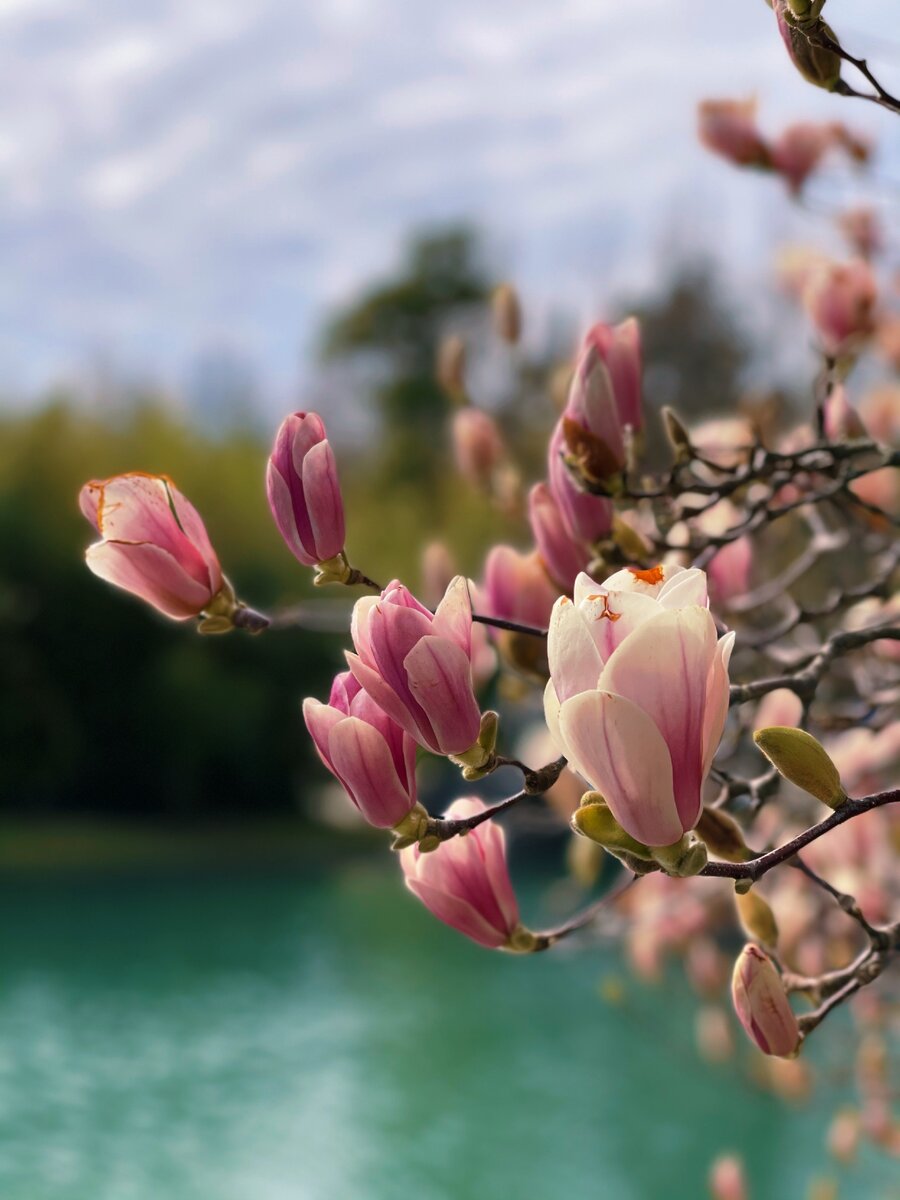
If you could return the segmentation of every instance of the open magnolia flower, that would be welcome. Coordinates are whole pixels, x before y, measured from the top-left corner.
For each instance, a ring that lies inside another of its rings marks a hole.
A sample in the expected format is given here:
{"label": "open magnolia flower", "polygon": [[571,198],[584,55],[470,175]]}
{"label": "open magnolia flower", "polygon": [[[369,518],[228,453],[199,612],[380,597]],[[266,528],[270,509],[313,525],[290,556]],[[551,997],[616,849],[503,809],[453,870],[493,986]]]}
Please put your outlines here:
{"label": "open magnolia flower", "polygon": [[218,559],[199,514],[167,476],[132,472],[85,484],[79,495],[80,509],[102,539],[88,547],[84,557],[90,570],[102,579],[137,595],[170,618],[184,620],[209,610],[214,600],[227,588]]}
{"label": "open magnolia flower", "polygon": [[734,634],[718,639],[714,620],[707,607],[707,580],[703,570],[661,565],[648,570],[626,568],[599,584],[583,573],[576,581],[573,600],[563,597],[555,604],[549,631],[548,650],[551,678],[545,692],[545,715],[553,738],[574,769],[602,794],[616,820],[634,839],[651,847],[671,846],[696,824],[702,811],[702,790],[725,725],[729,701],[728,665]]}

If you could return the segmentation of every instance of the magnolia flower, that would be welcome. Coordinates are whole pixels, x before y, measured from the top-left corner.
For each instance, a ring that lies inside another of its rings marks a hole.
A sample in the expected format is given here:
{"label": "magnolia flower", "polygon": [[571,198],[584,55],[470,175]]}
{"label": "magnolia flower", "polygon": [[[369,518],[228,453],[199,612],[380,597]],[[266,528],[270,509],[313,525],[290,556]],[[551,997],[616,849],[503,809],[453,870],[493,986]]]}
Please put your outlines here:
{"label": "magnolia flower", "polygon": [[401,584],[394,580],[378,597],[366,596],[357,601],[352,614],[351,634],[356,653],[346,654],[350,670],[370,697],[418,743],[438,754],[460,754],[472,748],[478,740],[481,716],[472,686],[472,619],[466,580],[458,575],[450,584],[434,615]]}
{"label": "magnolia flower", "polygon": [[573,602],[563,596],[554,607],[547,643],[551,677],[545,693],[545,716],[557,744],[574,769],[602,794],[619,824],[638,841],[653,847],[671,846],[696,824],[702,809],[702,789],[725,725],[729,701],[728,665],[734,634],[717,641],[715,622],[708,610],[706,575],[700,570],[660,565],[649,570],[623,569],[600,584],[582,574],[576,580]]}
{"label": "magnolia flower", "polygon": [[452,421],[452,436],[456,465],[460,474],[475,487],[488,489],[492,482],[493,474],[504,458],[504,444],[496,422],[484,411],[467,405],[454,413]]}
{"label": "magnolia flower", "polygon": [[[401,850],[399,856],[407,886],[437,918],[487,948],[524,948],[530,937],[520,926],[518,905],[508,873],[503,832],[495,823],[487,820],[471,830],[463,837],[456,837],[441,844],[437,850],[423,854],[416,844]],[[477,798],[463,798],[453,802],[445,814],[448,819],[468,818],[484,811],[485,805]]]}
{"label": "magnolia flower", "polygon": [[219,562],[198,512],[166,476],[135,472],[85,484],[78,497],[82,513],[102,537],[87,549],[85,556],[89,569],[99,577],[138,596],[169,617],[181,620],[201,614],[226,587]]}
{"label": "magnolia flower", "polygon": [[483,590],[489,614],[495,617],[546,629],[555,600],[559,594],[548,578],[540,558],[535,552],[527,555],[505,545],[497,545],[492,548],[486,560]]}
{"label": "magnolia flower", "polygon": [[877,285],[871,269],[863,259],[857,259],[844,263],[830,263],[813,272],[803,291],[803,303],[821,339],[824,351],[834,357],[855,350],[859,343],[874,331],[874,311],[877,298]]}
{"label": "magnolia flower", "polygon": [[562,589],[569,590],[580,572],[587,566],[590,560],[590,552],[585,544],[573,536],[565,520],[559,505],[547,484],[541,482],[533,486],[528,495],[528,511],[529,521],[538,550],[550,576]]}
{"label": "magnolia flower", "polygon": [[584,339],[575,370],[562,420],[563,432],[568,449],[588,478],[603,480],[621,471],[626,464],[625,441],[626,428],[635,433],[642,429],[640,336],[637,320],[631,318],[614,327],[601,323],[594,324]]}
{"label": "magnolia flower", "polygon": [[703,145],[714,153],[737,165],[765,167],[769,165],[769,156],[766,144],[756,126],[756,102],[753,98],[746,100],[705,100],[698,105],[698,134]]}
{"label": "magnolia flower", "polygon": [[799,122],[786,127],[771,146],[772,166],[787,182],[792,193],[799,194],[810,175],[815,171],[834,144],[833,131],[829,125],[810,122]]}
{"label": "magnolia flower", "polygon": [[732,998],[736,1014],[748,1035],[763,1053],[780,1057],[792,1055],[798,1047],[800,1038],[797,1021],[789,1003],[781,978],[767,954],[753,943],[747,943],[737,958],[732,979]]}
{"label": "magnolia flower", "polygon": [[343,554],[345,538],[344,511],[335,462],[322,419],[315,413],[298,412],[287,417],[279,428],[268,464],[266,483],[269,504],[275,523],[288,547],[298,560],[306,566],[325,564]]}
{"label": "magnolia flower", "polygon": [[417,803],[415,774],[416,744],[363,690],[348,670],[337,675],[333,681],[328,705],[310,697],[303,701],[304,720],[323,763],[339,781],[363,816],[373,827],[388,828],[398,825]]}

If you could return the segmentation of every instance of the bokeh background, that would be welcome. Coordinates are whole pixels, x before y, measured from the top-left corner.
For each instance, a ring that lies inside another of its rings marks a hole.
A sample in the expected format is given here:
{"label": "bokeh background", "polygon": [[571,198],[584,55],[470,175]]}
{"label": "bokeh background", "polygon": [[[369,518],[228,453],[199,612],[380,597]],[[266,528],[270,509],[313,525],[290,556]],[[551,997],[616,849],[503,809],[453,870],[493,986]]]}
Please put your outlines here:
{"label": "bokeh background", "polygon": [[[588,320],[637,312],[644,322],[648,405],[674,404],[685,417],[733,410],[749,391],[786,413],[808,392],[815,362],[802,324],[774,287],[773,253],[792,240],[838,248],[832,215],[854,200],[876,205],[893,246],[899,235],[900,123],[874,107],[816,93],[793,72],[763,0],[578,0],[418,4],[410,0],[148,2],[0,0],[0,880],[5,918],[0,924],[0,1196],[13,1200],[182,1198],[584,1196],[698,1198],[710,1158],[723,1148],[744,1154],[756,1197],[795,1198],[822,1164],[822,1119],[849,1085],[838,1062],[819,1062],[819,1086],[800,1108],[757,1089],[740,1066],[709,1067],[693,1049],[691,997],[676,970],[656,992],[629,979],[612,948],[592,944],[523,964],[470,947],[407,900],[383,840],[362,831],[311,755],[298,707],[339,669],[348,600],[317,595],[272,528],[261,484],[268,444],[284,411],[320,410],[339,450],[352,553],[370,575],[418,582],[422,545],[439,537],[473,576],[496,539],[528,542],[519,518],[500,515],[449,470],[448,401],[434,381],[435,348],[447,332],[468,338],[473,392],[496,414],[528,477],[537,477],[553,412],[547,385]],[[100,585],[81,562],[89,534],[74,501],[84,479],[136,468],[170,473],[203,513],[228,574],[257,607],[305,604],[311,629],[203,640]],[[701,96],[757,94],[766,130],[802,118],[842,120],[877,141],[876,164],[865,180],[838,162],[820,174],[799,206],[773,178],[736,172],[697,146],[694,109]],[[538,841],[528,823],[511,826],[517,876],[536,920],[552,920],[581,897],[560,886],[565,835]],[[891,0],[829,0],[831,24],[889,80],[900,78],[900,29]],[[491,340],[486,299],[499,280],[514,280],[525,306],[525,339],[514,352]],[[895,1196],[887,1166],[872,1155],[840,1195]],[[447,778],[425,771],[436,804],[447,796]]]}

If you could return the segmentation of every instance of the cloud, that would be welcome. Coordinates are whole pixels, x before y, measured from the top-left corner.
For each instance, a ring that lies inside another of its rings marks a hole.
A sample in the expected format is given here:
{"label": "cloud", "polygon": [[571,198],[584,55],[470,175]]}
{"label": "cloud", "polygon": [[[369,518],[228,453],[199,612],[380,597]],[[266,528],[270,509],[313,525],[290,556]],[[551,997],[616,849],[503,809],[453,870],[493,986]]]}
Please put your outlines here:
{"label": "cloud", "polygon": [[[787,235],[810,219],[791,211],[775,181],[741,176],[702,153],[693,139],[694,105],[701,94],[761,94],[763,122],[773,127],[800,116],[840,118],[898,140],[889,115],[815,92],[792,72],[762,0],[731,3],[723,20],[721,0],[554,0],[457,0],[451,5],[420,4],[419,0],[342,0],[325,5],[298,5],[289,0],[133,0],[126,6],[114,0],[0,0],[0,251],[4,265],[0,294],[0,365],[25,388],[38,389],[102,349],[114,359],[177,382],[207,345],[236,344],[255,364],[277,403],[295,386],[299,345],[308,362],[324,311],[392,262],[408,229],[423,222],[471,216],[485,225],[536,310],[600,308],[616,292],[657,279],[676,249],[665,241],[675,213],[687,214],[691,237],[735,256],[738,270],[756,276],[776,228]],[[832,0],[835,26],[846,11],[856,27],[879,28],[890,0]]]}

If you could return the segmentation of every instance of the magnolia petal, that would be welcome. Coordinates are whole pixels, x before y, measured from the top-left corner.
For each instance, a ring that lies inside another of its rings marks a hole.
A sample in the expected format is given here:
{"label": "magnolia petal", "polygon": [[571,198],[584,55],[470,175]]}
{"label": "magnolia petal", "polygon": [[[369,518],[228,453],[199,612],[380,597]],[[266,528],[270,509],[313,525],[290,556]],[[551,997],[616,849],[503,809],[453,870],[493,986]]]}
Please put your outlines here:
{"label": "magnolia petal", "polygon": [[378,671],[367,665],[359,656],[345,651],[345,658],[349,668],[361,686],[379,707],[394,721],[419,743],[435,750],[432,731],[428,728],[427,732],[432,741],[427,740],[413,715],[383,679]]}
{"label": "magnolia petal", "polygon": [[306,502],[313,543],[312,548],[319,563],[341,554],[345,541],[345,524],[343,504],[333,452],[327,440],[318,442],[308,452],[303,460],[302,479],[303,495]]}
{"label": "magnolia petal", "polygon": [[407,876],[406,885],[435,917],[486,948],[497,949],[505,945],[511,931],[496,928],[465,900],[444,891],[417,877]]}
{"label": "magnolia petal", "polygon": [[462,649],[467,657],[471,657],[472,606],[469,592],[468,581],[462,575],[457,575],[451,581],[435,612],[432,627],[434,634],[448,638]]}
{"label": "magnolia petal", "polygon": [[590,630],[580,610],[566,597],[561,597],[553,606],[548,634],[547,649],[550,671],[559,701],[563,702],[571,696],[596,687],[602,666],[602,662]]}
{"label": "magnolia petal", "polygon": [[658,602],[651,597],[635,592],[609,593],[602,591],[588,596],[578,607],[594,641],[601,665],[605,663],[623,640],[645,621],[659,614],[661,610]]}
{"label": "magnolia petal", "polygon": [[708,775],[725,727],[730,704],[729,665],[736,635],[732,631],[718,641],[714,658],[710,668],[707,690],[706,710],[704,715],[703,734],[703,779]]}
{"label": "magnolia petal", "polygon": [[293,499],[289,486],[271,459],[267,465],[266,480],[266,488],[269,505],[276,525],[283,539],[293,554],[303,565],[314,566],[318,560],[301,539],[296,523]]}
{"label": "magnolia petal", "polygon": [[653,720],[638,706],[626,698],[603,691],[581,693],[565,702],[560,709],[559,724],[570,760],[591,785],[602,793],[616,819],[631,836],[648,845],[669,845],[679,840],[684,831],[675,803],[672,767],[668,748]]}
{"label": "magnolia petal", "polygon": [[700,814],[704,755],[704,720],[709,673],[716,650],[716,633],[714,621],[709,611],[696,605],[691,607],[665,611],[638,626],[610,657],[600,677],[600,688],[631,699],[652,719],[668,747],[672,766],[674,790],[679,813],[685,829],[692,828]]}
{"label": "magnolia petal", "polygon": [[335,725],[345,718],[345,714],[333,706],[325,704],[314,698],[308,697],[303,702],[302,709],[305,725],[324,765],[335,774],[329,750],[329,736]]}
{"label": "magnolia petal", "polygon": [[566,750],[559,726],[560,703],[552,679],[547,682],[544,692],[544,708],[545,720],[551,737],[560,755],[565,754]]}
{"label": "magnolia petal", "polygon": [[210,601],[211,593],[208,586],[204,586],[188,575],[170,553],[155,545],[103,541],[89,546],[85,553],[86,566],[97,576],[140,597],[171,618],[182,620],[198,615]]}
{"label": "magnolia petal", "polygon": [[451,754],[461,753],[471,748],[478,739],[481,716],[472,688],[471,665],[468,657],[456,643],[440,637],[427,636],[420,639],[407,655],[403,663],[411,691],[430,721],[440,753]]}
{"label": "magnolia petal", "polygon": [[692,605],[708,607],[707,578],[705,572],[697,568],[689,568],[669,575],[658,592],[656,599],[663,608],[674,610]]}
{"label": "magnolia petal", "polygon": [[329,750],[335,771],[366,820],[375,827],[390,828],[403,819],[411,809],[414,802],[400,780],[389,748],[385,740],[374,727],[355,717],[347,717],[333,725],[329,738]]}

